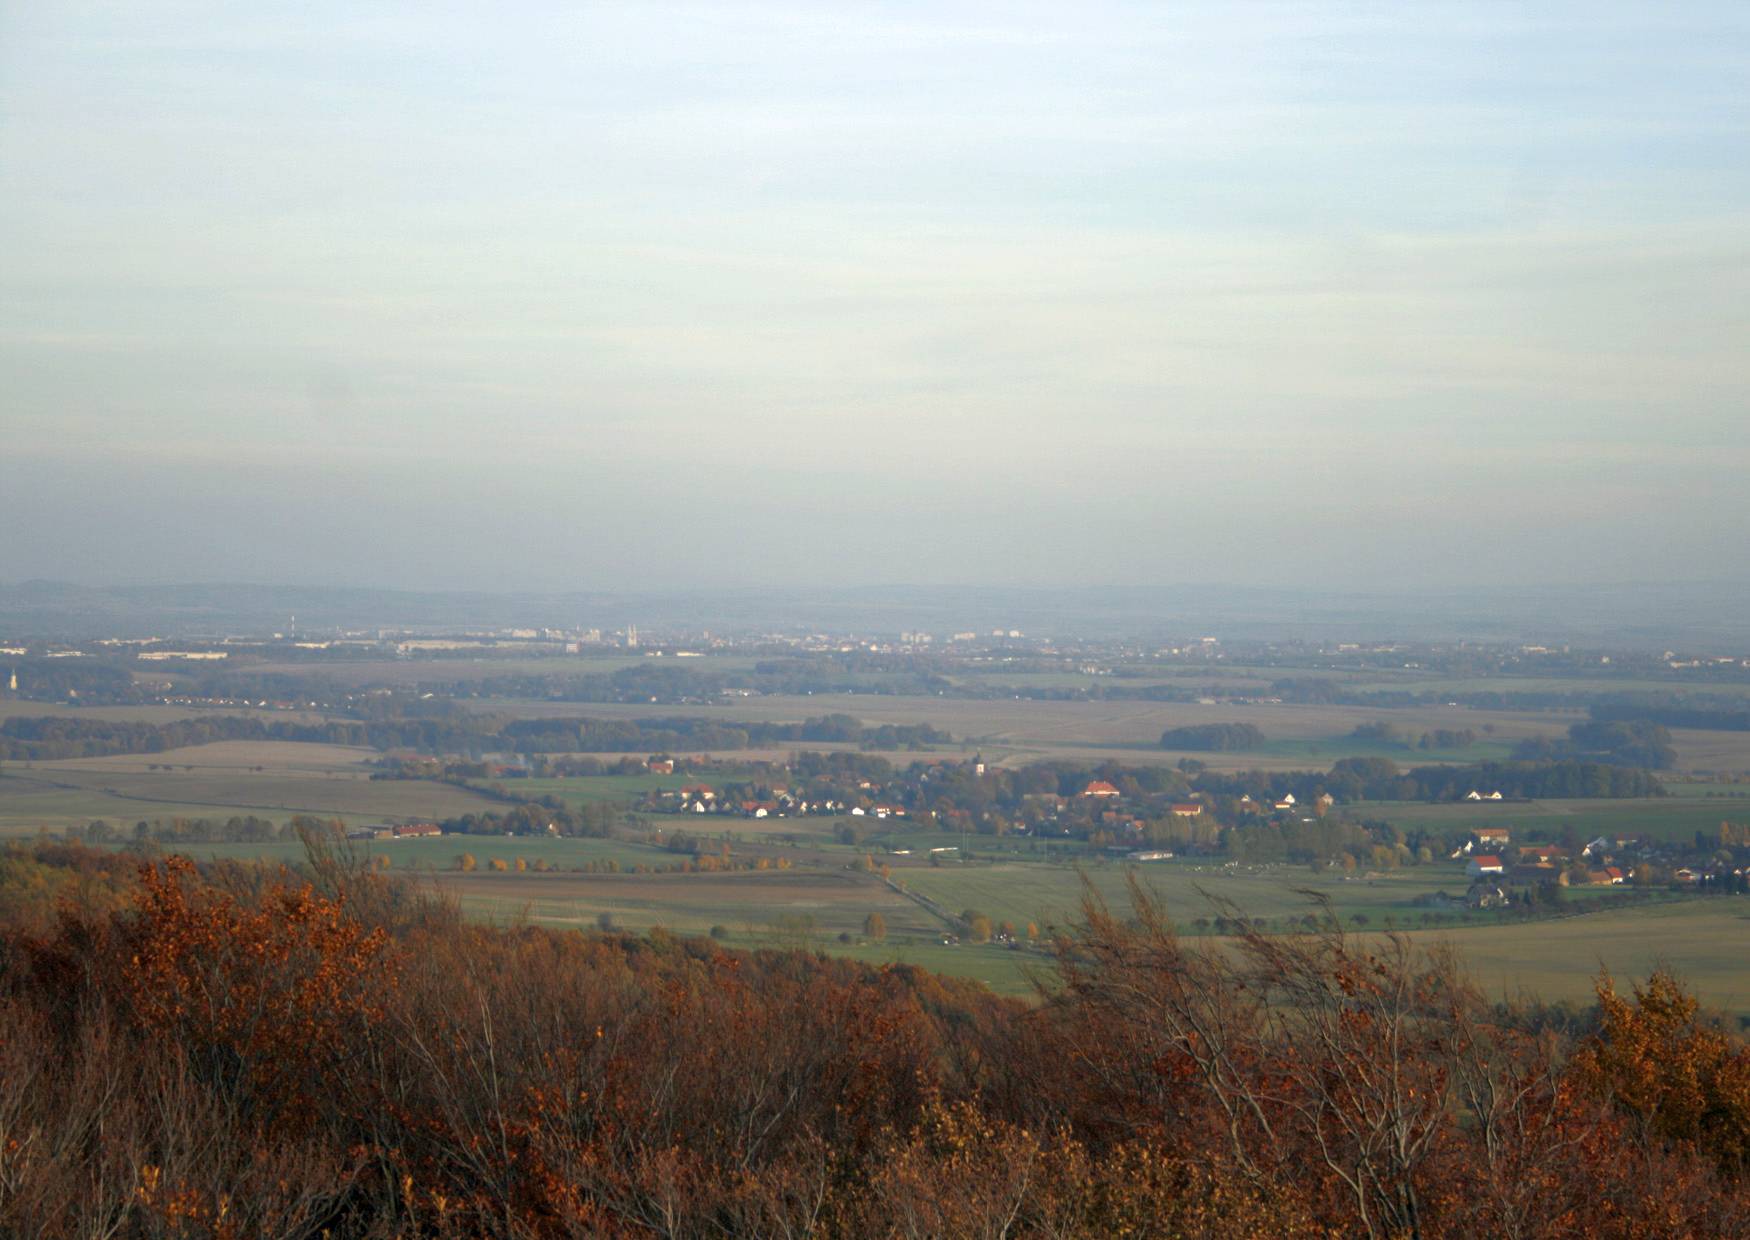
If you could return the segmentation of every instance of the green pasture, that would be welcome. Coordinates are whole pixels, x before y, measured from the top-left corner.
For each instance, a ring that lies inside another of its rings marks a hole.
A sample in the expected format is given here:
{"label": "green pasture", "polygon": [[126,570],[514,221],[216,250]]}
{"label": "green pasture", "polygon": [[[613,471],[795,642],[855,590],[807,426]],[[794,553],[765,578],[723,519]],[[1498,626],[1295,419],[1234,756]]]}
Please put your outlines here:
{"label": "green pasture", "polygon": [[833,941],[826,950],[871,964],[908,964],[945,975],[975,979],[999,994],[1029,995],[1035,992],[1034,977],[1050,978],[1053,972],[1051,959],[1041,951],[990,944],[960,943],[945,947],[937,935],[897,935],[890,931],[886,942],[876,943],[860,940],[848,946]]}
{"label": "green pasture", "polygon": [[1501,923],[1447,934],[1411,935],[1416,942],[1450,939],[1476,981],[1495,997],[1590,1002],[1599,972],[1607,969],[1624,988],[1664,965],[1683,977],[1706,1005],[1739,1017],[1750,1016],[1750,972],[1744,965],[1750,950],[1750,897],[1708,897],[1607,910],[1582,916],[1521,924]]}
{"label": "green pasture", "polygon": [[1470,883],[1458,866],[1413,867],[1370,878],[1313,873],[1307,866],[1229,867],[1213,859],[1207,862],[1177,861],[1131,865],[1116,860],[1075,867],[1007,861],[944,864],[896,870],[893,877],[955,913],[971,908],[1021,928],[1028,924],[1067,926],[1079,921],[1084,877],[1096,895],[1118,910],[1128,907],[1128,880],[1132,872],[1164,905],[1170,917],[1187,928],[1218,915],[1220,902],[1230,902],[1241,914],[1257,918],[1296,918],[1316,912],[1320,897],[1347,923],[1360,914],[1379,927],[1389,918],[1408,926],[1425,911],[1412,903],[1416,896],[1442,891],[1460,896]]}

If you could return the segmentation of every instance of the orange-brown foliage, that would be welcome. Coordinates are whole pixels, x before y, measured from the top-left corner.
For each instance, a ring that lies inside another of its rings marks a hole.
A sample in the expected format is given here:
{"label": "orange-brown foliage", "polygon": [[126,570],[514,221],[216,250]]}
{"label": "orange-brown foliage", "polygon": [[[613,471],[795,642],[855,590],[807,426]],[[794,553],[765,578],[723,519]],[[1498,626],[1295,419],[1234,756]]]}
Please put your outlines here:
{"label": "orange-brown foliage", "polygon": [[1246,934],[1237,958],[1185,944],[1143,892],[1123,918],[1090,901],[1083,930],[1059,942],[1059,983],[1032,1006],[906,966],[876,968],[802,952],[739,953],[658,932],[643,938],[465,925],[450,908],[318,849],[308,875],[196,869],[184,861],[145,864],[113,900],[17,924],[0,938],[0,1229],[18,1235],[467,1237],[680,1236],[1706,1236],[1744,1233],[1745,1055],[1663,974],[1626,1000],[1604,985],[1600,1034],[1578,1048],[1483,1004],[1449,960],[1394,943],[1362,950],[1333,931],[1285,938]]}

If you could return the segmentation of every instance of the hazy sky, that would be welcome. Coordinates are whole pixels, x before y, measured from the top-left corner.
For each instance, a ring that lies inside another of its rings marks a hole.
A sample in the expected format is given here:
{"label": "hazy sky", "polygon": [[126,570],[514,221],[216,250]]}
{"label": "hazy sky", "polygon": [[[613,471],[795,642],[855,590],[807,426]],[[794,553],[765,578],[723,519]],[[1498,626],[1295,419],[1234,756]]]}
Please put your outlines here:
{"label": "hazy sky", "polygon": [[546,589],[775,582],[1172,583],[1202,579],[1370,588],[1473,580],[1741,578],[1750,497],[1750,4],[1353,4],[434,4],[0,0],[0,581],[45,576],[90,582],[212,580]]}

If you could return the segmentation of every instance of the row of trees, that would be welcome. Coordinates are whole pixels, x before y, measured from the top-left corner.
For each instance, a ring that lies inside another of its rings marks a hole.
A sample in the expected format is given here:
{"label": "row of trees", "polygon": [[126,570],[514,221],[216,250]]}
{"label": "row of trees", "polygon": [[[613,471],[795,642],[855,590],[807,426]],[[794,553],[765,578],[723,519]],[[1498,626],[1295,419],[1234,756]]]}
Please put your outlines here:
{"label": "row of trees", "polygon": [[1393,746],[1405,749],[1434,750],[1447,750],[1468,748],[1477,742],[1479,734],[1473,729],[1433,729],[1414,734],[1389,721],[1373,721],[1357,725],[1351,732],[1351,738],[1375,744]]}
{"label": "row of trees", "polygon": [[1249,751],[1261,748],[1266,742],[1265,735],[1255,725],[1248,723],[1213,723],[1169,728],[1160,736],[1160,746],[1165,749],[1210,752]]}
{"label": "row of trees", "polygon": [[208,716],[163,723],[117,721],[73,716],[15,716],[0,721],[0,760],[51,760],[159,752],[221,741],[283,741],[348,745],[382,749],[407,748],[429,753],[481,753],[500,749],[529,754],[680,750],[734,750],[804,741],[853,743],[880,749],[917,749],[952,743],[950,734],[926,724],[866,726],[848,715],[814,717],[800,724],[724,721],[683,716],[632,720],[505,720],[461,711],[421,717],[336,720],[313,723],[265,720],[250,716]]}
{"label": "row of trees", "polygon": [[850,715],[837,714],[810,718],[801,723],[722,721],[703,717],[683,716],[646,719],[596,719],[588,718],[520,720],[503,725],[502,734],[509,745],[521,753],[542,753],[745,749],[799,742],[854,743],[873,748],[922,748],[952,742],[951,735],[927,724],[867,726]]}
{"label": "row of trees", "polygon": [[1677,754],[1668,729],[1663,724],[1645,719],[1596,721],[1572,725],[1566,742],[1540,737],[1521,742],[1515,749],[1515,757],[1531,760],[1569,759],[1576,758],[1657,769],[1668,769],[1676,765]]}
{"label": "row of trees", "polygon": [[469,813],[443,820],[440,825],[446,834],[497,836],[552,835],[572,837],[605,838],[611,836],[624,814],[620,807],[608,802],[587,801],[574,806],[553,795],[520,802],[505,812]]}

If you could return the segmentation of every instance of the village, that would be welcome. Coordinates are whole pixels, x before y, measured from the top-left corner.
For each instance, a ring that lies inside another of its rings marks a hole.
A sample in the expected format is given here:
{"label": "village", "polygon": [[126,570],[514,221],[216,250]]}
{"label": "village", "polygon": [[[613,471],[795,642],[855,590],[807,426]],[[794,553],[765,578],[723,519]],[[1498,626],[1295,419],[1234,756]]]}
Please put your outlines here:
{"label": "village", "polygon": [[[804,751],[784,761],[751,761],[657,753],[642,759],[543,758],[487,768],[504,794],[516,798],[518,780],[594,773],[654,777],[663,782],[635,796],[629,813],[689,819],[689,838],[735,837],[739,822],[830,820],[835,839],[903,857],[918,851],[946,857],[976,839],[980,848],[1023,856],[1044,845],[1058,859],[1081,857],[1140,863],[1217,859],[1245,864],[1302,864],[1361,876],[1410,866],[1447,867],[1466,884],[1463,903],[1472,908],[1500,908],[1565,889],[1606,888],[1744,892],[1750,875],[1750,829],[1722,822],[1716,832],[1677,839],[1651,830],[1582,837],[1569,828],[1489,824],[1395,825],[1406,803],[1378,803],[1320,773],[1217,775],[1193,769],[1052,763],[1006,769],[986,762],[981,753],[961,758],[921,758],[901,767],[865,753]],[[1470,788],[1440,804],[1493,816],[1538,804],[1491,788]],[[962,838],[936,847],[918,842],[919,831]],[[1648,801],[1648,821],[1657,818],[1657,799]],[[1327,781],[1350,794],[1340,797],[1326,787]]]}

